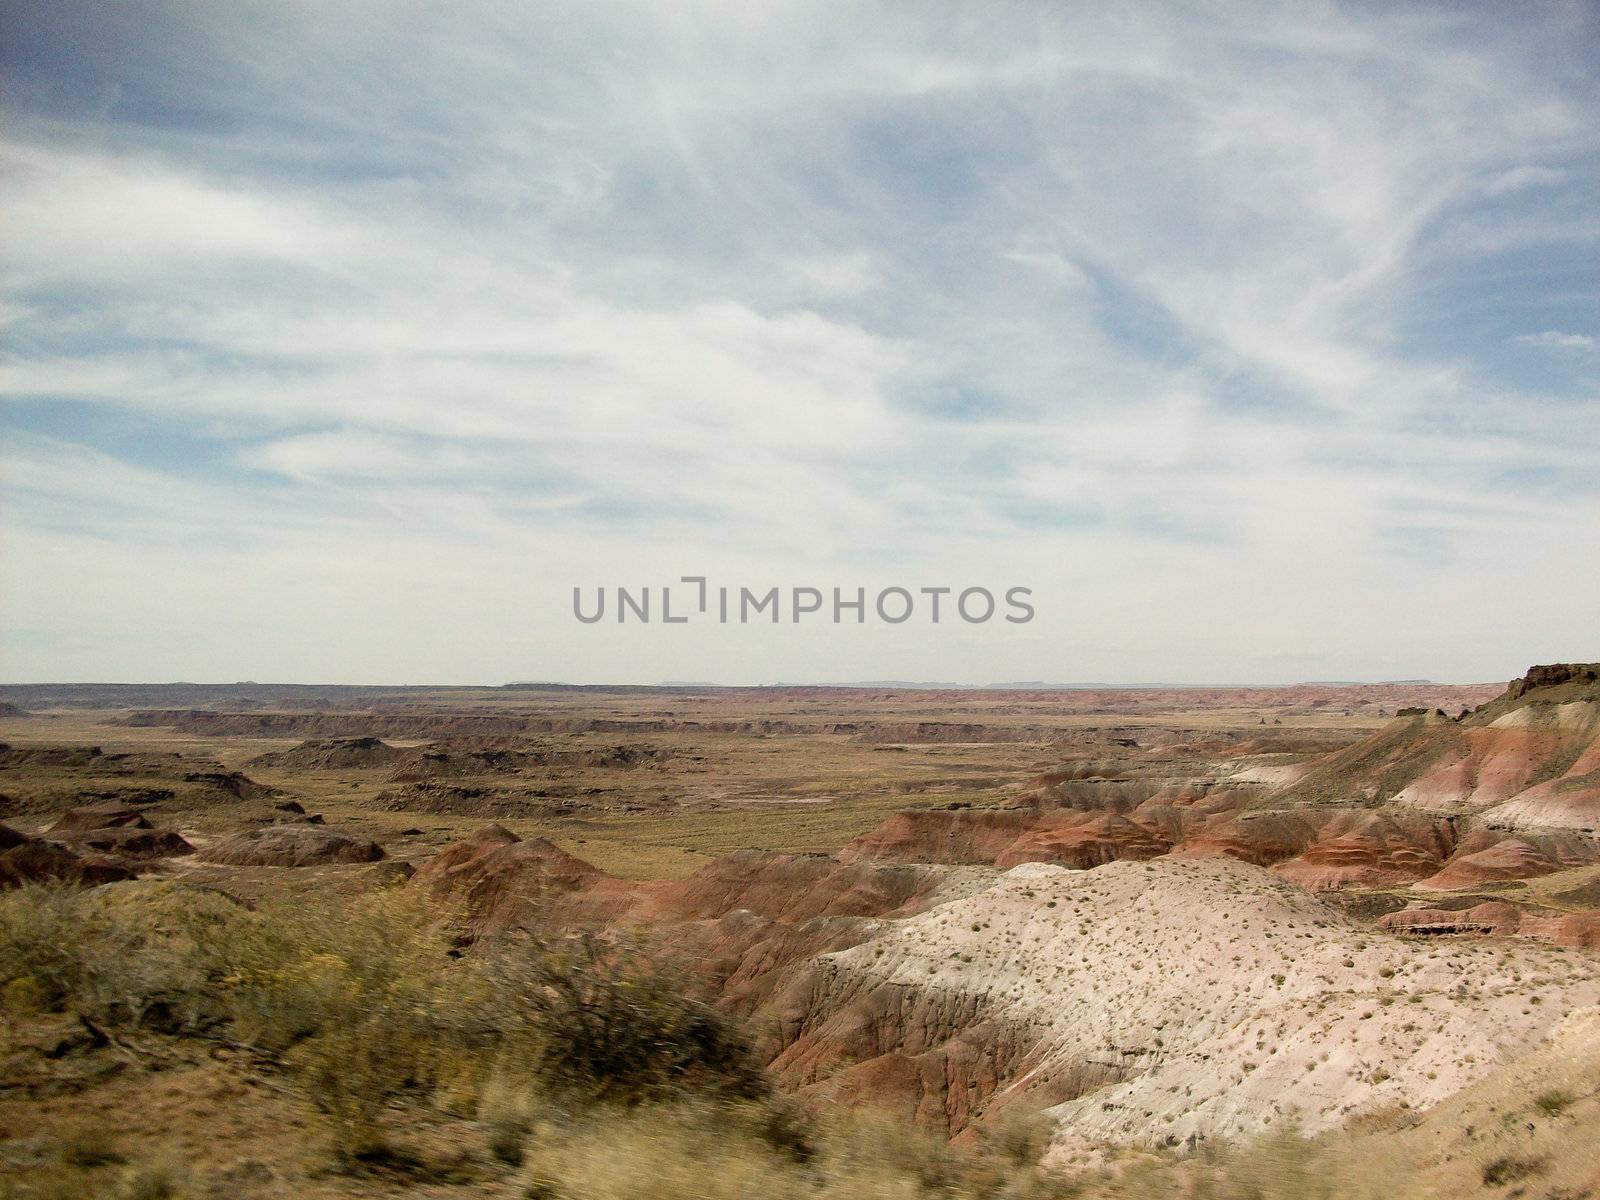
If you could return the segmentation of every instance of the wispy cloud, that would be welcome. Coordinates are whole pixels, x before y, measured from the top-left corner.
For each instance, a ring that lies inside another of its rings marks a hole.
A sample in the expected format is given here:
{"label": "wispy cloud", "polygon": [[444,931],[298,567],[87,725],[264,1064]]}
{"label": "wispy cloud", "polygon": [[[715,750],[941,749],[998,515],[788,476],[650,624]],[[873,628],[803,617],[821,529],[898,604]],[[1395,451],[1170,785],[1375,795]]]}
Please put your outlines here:
{"label": "wispy cloud", "polygon": [[1497,174],[1486,183],[1483,190],[1486,195],[1499,196],[1532,188],[1555,186],[1563,182],[1568,178],[1567,171],[1557,168],[1533,166],[1518,166]]}
{"label": "wispy cloud", "polygon": [[1518,344],[1557,350],[1594,350],[1599,343],[1594,336],[1553,330],[1547,330],[1537,333],[1519,335],[1511,339]]}
{"label": "wispy cloud", "polygon": [[[620,4],[545,12],[496,4],[123,5],[88,22],[72,5],[13,5],[11,117],[0,154],[9,199],[4,268],[4,624],[20,631],[4,669],[15,677],[325,675],[315,648],[337,643],[345,675],[450,677],[1251,677],[1316,644],[1323,676],[1412,655],[1406,674],[1507,675],[1525,657],[1589,652],[1600,569],[1564,553],[1596,533],[1594,507],[1516,480],[1587,478],[1600,466],[1600,387],[1587,328],[1600,295],[1592,196],[1600,178],[1595,25],[1579,6],[1525,12],[1214,2],[1197,7],[1027,6],[986,13],[803,4],[744,7]],[[655,567],[765,577],[1018,575],[1041,589],[1046,650],[974,640],[699,642],[617,632],[576,641],[561,599],[573,582],[628,581]],[[139,633],[151,610],[122,602],[142,576],[160,579],[161,611],[197,633],[190,644]],[[1485,624],[1498,596],[1522,605],[1521,642]],[[216,613],[217,572],[250,580],[225,623]],[[1528,561],[1566,563],[1546,594],[1528,596]],[[434,634],[393,606],[394,588],[425,598]],[[465,629],[518,623],[514,653]],[[196,554],[184,530],[224,543]],[[250,619],[272,634],[229,640]]]}

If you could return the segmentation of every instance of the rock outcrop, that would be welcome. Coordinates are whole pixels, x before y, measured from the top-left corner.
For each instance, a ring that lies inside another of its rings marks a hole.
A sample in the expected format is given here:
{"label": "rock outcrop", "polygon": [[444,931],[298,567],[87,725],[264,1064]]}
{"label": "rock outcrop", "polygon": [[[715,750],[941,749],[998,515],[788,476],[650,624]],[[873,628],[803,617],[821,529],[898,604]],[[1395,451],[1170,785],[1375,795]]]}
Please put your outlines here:
{"label": "rock outcrop", "polygon": [[372,736],[309,739],[287,750],[267,752],[251,759],[246,766],[288,770],[346,770],[387,767],[407,753]]}
{"label": "rock outcrop", "polygon": [[319,826],[299,823],[284,823],[225,837],[200,852],[198,858],[207,862],[240,866],[265,867],[294,867],[373,862],[385,857],[385,852],[377,843]]}
{"label": "rock outcrop", "polygon": [[1439,871],[1418,881],[1418,888],[1440,890],[1466,889],[1492,883],[1533,878],[1567,868],[1600,863],[1600,840],[1563,830],[1515,834],[1484,828],[1475,831],[1462,840],[1455,853]]}
{"label": "rock outcrop", "polygon": [[1498,698],[1454,720],[1431,712],[1396,719],[1390,727],[1313,763],[1302,779],[1276,798],[1286,804],[1345,802],[1384,803],[1444,815],[1474,816],[1495,827],[1564,828],[1590,833],[1600,832],[1600,669],[1593,664],[1560,664],[1533,668]]}
{"label": "rock outcrop", "polygon": [[872,831],[848,845],[838,855],[846,862],[870,859],[918,863],[991,864],[1019,838],[1036,826],[1039,814],[1028,809],[943,809],[939,810],[910,810],[893,814]]}
{"label": "rock outcrop", "polygon": [[151,824],[140,809],[112,800],[107,800],[69,809],[47,828],[47,834],[69,836],[90,831],[117,828],[151,829]]}
{"label": "rock outcrop", "polygon": [[45,835],[48,840],[65,844],[79,853],[87,851],[130,859],[156,859],[189,855],[195,848],[175,831],[154,828],[141,810],[112,800],[92,804],[69,809],[48,828]]}
{"label": "rock outcrop", "polygon": [[136,872],[130,864],[101,855],[79,854],[67,846],[22,834],[8,826],[0,825],[0,890],[30,883],[72,883],[90,885],[134,878]]}
{"label": "rock outcrop", "polygon": [[[409,885],[461,906],[468,927],[477,935],[530,925],[545,928],[617,915],[630,896],[627,886],[544,838],[522,840],[498,824],[492,824],[439,852],[416,872]],[[595,892],[596,911],[584,914],[581,905],[564,906],[559,913],[552,911],[563,898]]]}
{"label": "rock outcrop", "polygon": [[920,909],[945,881],[948,873],[921,864],[845,861],[825,854],[795,855],[750,850],[722,856],[664,892],[660,905],[664,912],[680,919],[710,919],[745,909],[767,917],[793,922],[819,917],[886,917]]}
{"label": "rock outcrop", "polygon": [[1410,883],[1438,872],[1456,848],[1455,823],[1414,814],[1392,814],[1358,810],[1335,813],[1322,824],[1301,854],[1273,866],[1277,874],[1310,889],[1387,886]]}
{"label": "rock outcrop", "polygon": [[1378,924],[1383,929],[1417,935],[1468,935],[1528,938],[1581,949],[1600,949],[1600,912],[1567,913],[1547,910],[1539,911],[1510,901],[1490,900],[1462,909],[1431,907],[1424,902],[1379,917]]}

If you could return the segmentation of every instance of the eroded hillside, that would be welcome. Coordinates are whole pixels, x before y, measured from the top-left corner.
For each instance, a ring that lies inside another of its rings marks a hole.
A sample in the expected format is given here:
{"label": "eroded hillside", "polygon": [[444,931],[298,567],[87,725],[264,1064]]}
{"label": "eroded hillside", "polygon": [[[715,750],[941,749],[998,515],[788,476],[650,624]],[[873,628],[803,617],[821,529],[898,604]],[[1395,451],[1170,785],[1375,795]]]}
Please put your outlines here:
{"label": "eroded hillside", "polygon": [[[1582,1125],[1572,1116],[1532,1119],[1520,1150],[1503,1130],[1463,1138],[1434,1115],[1492,1103],[1527,1109],[1569,1061],[1589,1061],[1600,1005],[1600,842],[1594,834],[1599,700],[1593,667],[1538,668],[1506,689],[1313,689],[1196,694],[981,695],[791,692],[733,697],[682,693],[420,697],[360,693],[358,709],[307,696],[273,709],[111,710],[32,704],[3,722],[0,886],[41,879],[114,889],[140,876],[266,905],[287,897],[306,907],[394,890],[447,921],[459,956],[499,953],[523,936],[619,939],[677,966],[686,986],[745,1024],[773,1080],[807,1104],[876,1111],[974,1146],[1024,1113],[1043,1112],[1056,1166],[1080,1170],[1133,1152],[1182,1156],[1290,1127],[1403,1152],[1464,1189],[1451,1162],[1493,1147],[1516,1163],[1579,1153]],[[1561,1113],[1589,1111],[1573,1091]]]}

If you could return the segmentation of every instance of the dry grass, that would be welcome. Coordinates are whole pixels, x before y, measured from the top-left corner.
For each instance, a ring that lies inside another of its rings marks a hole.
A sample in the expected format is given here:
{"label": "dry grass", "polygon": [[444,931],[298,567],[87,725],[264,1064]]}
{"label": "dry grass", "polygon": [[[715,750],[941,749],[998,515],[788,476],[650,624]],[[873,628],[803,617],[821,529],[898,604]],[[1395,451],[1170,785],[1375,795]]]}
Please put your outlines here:
{"label": "dry grass", "polygon": [[920,1197],[962,1197],[974,1200],[1044,1200],[1075,1195],[1077,1184],[994,1150],[955,1151],[940,1141],[889,1121],[837,1119],[820,1123],[815,1144],[800,1153],[772,1137],[765,1110],[751,1106],[709,1105],[691,1099],[666,1106],[588,1112],[570,1120],[547,1122],[533,1129],[526,1152],[525,1186],[529,1197],[569,1200],[626,1200],[647,1195],[665,1200],[740,1200],[757,1194],[775,1200],[889,1200]]}
{"label": "dry grass", "polygon": [[884,1118],[835,1116],[820,1123],[813,1154],[796,1157],[771,1144],[748,1110],[689,1101],[662,1107],[595,1112],[535,1124],[523,1145],[524,1183],[529,1200],[741,1200],[758,1195],[768,1200],[1253,1200],[1401,1200],[1418,1194],[1395,1163],[1357,1162],[1340,1143],[1309,1141],[1292,1130],[1281,1131],[1249,1146],[1187,1158],[1146,1154],[1097,1170],[1064,1175],[1039,1165],[1044,1142],[1041,1127],[1024,1122],[963,1150]]}

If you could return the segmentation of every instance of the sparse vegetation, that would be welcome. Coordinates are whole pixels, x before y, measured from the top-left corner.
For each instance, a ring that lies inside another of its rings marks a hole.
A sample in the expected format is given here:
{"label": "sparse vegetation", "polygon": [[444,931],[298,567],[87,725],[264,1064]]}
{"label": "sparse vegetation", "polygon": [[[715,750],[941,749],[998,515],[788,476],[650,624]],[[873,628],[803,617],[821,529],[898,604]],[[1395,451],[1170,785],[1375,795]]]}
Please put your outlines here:
{"label": "sparse vegetation", "polygon": [[1538,1173],[1543,1167],[1542,1160],[1510,1156],[1501,1156],[1486,1164],[1482,1172],[1482,1182],[1487,1186],[1498,1186],[1525,1178]]}
{"label": "sparse vegetation", "polygon": [[1546,1116],[1553,1117],[1559,1116],[1573,1103],[1575,1098],[1567,1091],[1559,1089],[1551,1089],[1542,1093],[1535,1098],[1535,1107]]}
{"label": "sparse vegetation", "polygon": [[753,1100],[765,1096],[765,1081],[741,1033],[711,1009],[689,998],[668,974],[642,954],[589,939],[548,945],[529,939],[454,961],[448,931],[412,897],[388,892],[343,906],[248,909],[208,891],[159,883],[87,891],[47,886],[27,886],[0,897],[0,992],[25,997],[31,1010],[63,1010],[105,1027],[181,1032],[242,1044],[291,1071],[328,1117],[337,1157],[352,1164],[383,1153],[379,1116],[401,1096],[474,1095],[497,1073],[585,1103],[634,1103],[687,1091]]}
{"label": "sparse vegetation", "polygon": [[[666,1200],[716,1200],[760,1193],[772,1200],[943,1197],[971,1200],[1037,1200],[1080,1195],[1145,1200],[1191,1169],[1165,1157],[1110,1175],[1066,1178],[1041,1167],[1045,1128],[1024,1118],[986,1126],[976,1144],[960,1150],[896,1121],[803,1110],[771,1092],[739,1028],[687,996],[675,977],[635,946],[585,937],[551,944],[528,938],[500,942],[456,959],[447,930],[405,896],[385,892],[345,906],[249,909],[207,891],[163,883],[87,891],[33,886],[0,896],[0,983],[8,998],[26,993],[31,1007],[72,1012],[124,1035],[197,1038],[244,1046],[276,1066],[323,1115],[332,1165],[348,1173],[459,1183],[512,1170],[525,1196],[614,1200],[646,1194]],[[86,1126],[62,1143],[59,1195],[106,1194],[149,1200],[187,1195],[184,1173],[165,1161],[128,1163],[105,1131]],[[1290,1133],[1247,1153],[1205,1159],[1200,1178],[1217,1200],[1344,1195],[1303,1165],[1311,1144]],[[386,1118],[396,1104],[479,1116],[482,1159],[422,1159],[386,1140]],[[116,1181],[112,1193],[84,1191],[79,1183],[92,1177]]]}

